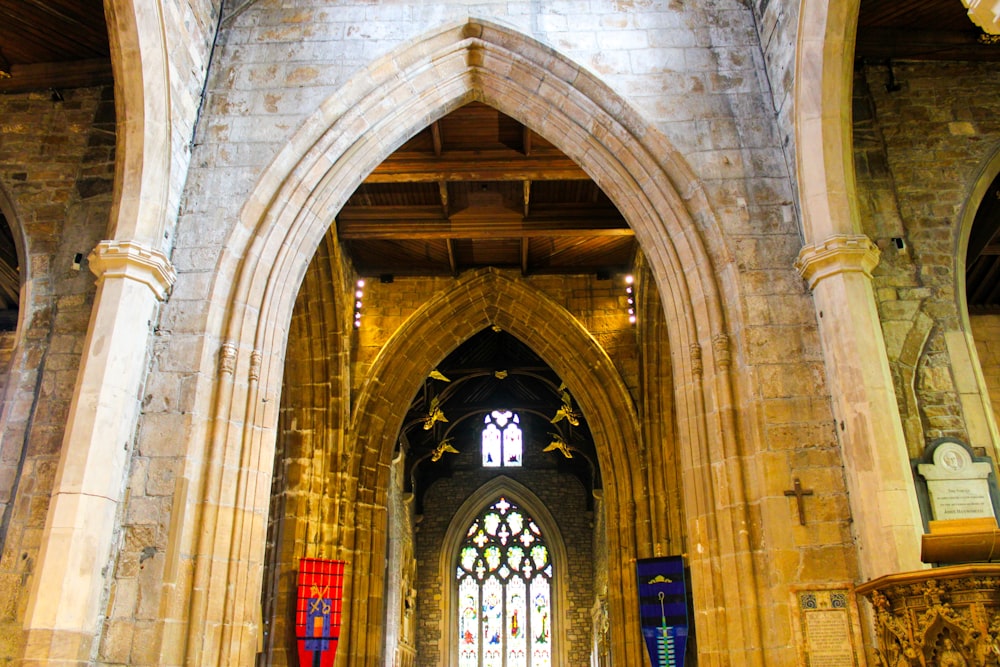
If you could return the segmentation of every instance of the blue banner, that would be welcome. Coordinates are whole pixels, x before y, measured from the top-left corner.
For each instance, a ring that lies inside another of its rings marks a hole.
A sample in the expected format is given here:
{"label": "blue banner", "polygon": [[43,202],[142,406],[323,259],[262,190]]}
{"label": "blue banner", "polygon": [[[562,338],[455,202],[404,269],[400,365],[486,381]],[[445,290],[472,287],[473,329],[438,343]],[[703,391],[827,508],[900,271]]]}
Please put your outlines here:
{"label": "blue banner", "polygon": [[638,559],[637,570],[641,623],[643,635],[651,661],[652,667],[683,667],[685,658],[689,627],[686,583],[683,557],[677,556],[648,559]]}

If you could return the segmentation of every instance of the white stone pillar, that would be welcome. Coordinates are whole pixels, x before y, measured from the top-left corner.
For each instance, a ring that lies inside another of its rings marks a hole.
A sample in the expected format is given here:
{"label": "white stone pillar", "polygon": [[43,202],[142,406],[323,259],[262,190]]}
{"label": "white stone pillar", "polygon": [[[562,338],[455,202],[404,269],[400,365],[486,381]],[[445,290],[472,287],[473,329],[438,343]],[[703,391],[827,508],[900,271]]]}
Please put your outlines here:
{"label": "white stone pillar", "polygon": [[845,466],[861,580],[923,568],[919,558],[922,523],[870,275],[879,259],[879,251],[865,235],[834,235],[821,243],[804,246],[795,265],[813,291],[837,430]]}
{"label": "white stone pillar", "polygon": [[91,662],[99,633],[103,593],[113,570],[111,556],[117,523],[118,507],[122,499],[140,407],[140,393],[145,379],[150,333],[158,302],[165,297],[176,275],[164,254],[133,242],[102,241],[89,257],[90,267],[98,277],[98,286],[62,447],[59,466],[48,511],[39,559],[33,575],[25,624],[26,637],[25,664],[81,665]]}

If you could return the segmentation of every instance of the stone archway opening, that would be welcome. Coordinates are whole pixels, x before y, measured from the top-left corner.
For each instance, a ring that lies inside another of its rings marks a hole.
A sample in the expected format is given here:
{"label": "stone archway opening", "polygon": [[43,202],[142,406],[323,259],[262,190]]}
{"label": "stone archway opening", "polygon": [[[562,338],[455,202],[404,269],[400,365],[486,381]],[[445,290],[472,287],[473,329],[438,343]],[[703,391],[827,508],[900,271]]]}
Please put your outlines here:
{"label": "stone archway opening", "polygon": [[[475,100],[501,110],[552,140],[586,171],[615,204],[640,242],[647,239],[649,275],[660,292],[671,362],[676,431],[690,539],[700,545],[690,563],[707,636],[715,638],[713,652],[745,656],[750,665],[760,662],[756,579],[742,577],[735,588],[721,585],[721,562],[736,562],[753,572],[750,544],[745,530],[747,507],[732,411],[731,353],[717,275],[732,270],[705,195],[684,163],[664,139],[600,81],[547,48],[497,25],[472,20],[432,35],[375,64],[322,107],[266,170],[244,209],[225,270],[219,273],[213,307],[224,345],[210,465],[199,470],[211,498],[228,457],[271,462],[278,419],[268,400],[280,391],[284,372],[285,332],[307,266],[331,222],[367,174],[428,121]],[[399,425],[420,382],[446,354],[476,332],[496,324],[532,346],[575,391],[597,442],[609,518],[609,549],[625,561],[652,554],[663,522],[654,521],[646,467],[641,463],[640,428],[633,416],[614,413],[610,406],[631,402],[630,389],[600,343],[565,308],[537,307],[551,316],[538,321],[524,319],[539,293],[493,269],[468,272],[404,319],[396,326],[374,328],[367,357],[355,358],[366,343],[353,344],[340,367],[360,370],[343,383],[344,431],[336,431],[338,475],[353,481],[343,503],[329,507],[331,549],[357,557],[348,572],[349,621],[359,628],[348,638],[351,659],[366,665],[381,657],[384,586],[374,573],[386,546],[385,498]],[[247,572],[247,586],[220,592],[228,603],[213,608],[211,566],[194,569],[189,586],[198,592],[187,629],[188,653],[196,657],[206,644],[197,625],[217,617],[221,626],[247,628],[227,636],[219,653],[223,657],[246,650],[255,622],[239,610],[255,608],[261,570]],[[642,659],[632,571],[609,569],[608,600],[612,652],[627,662]],[[231,541],[214,542],[211,528],[189,550],[207,563],[225,547],[229,563],[262,563],[262,550],[234,533]],[[250,495],[236,508],[210,506],[212,519],[223,531],[232,511],[266,512],[266,499]],[[727,478],[726,503],[715,498],[719,474]],[[243,424],[243,438],[225,439],[236,424]],[[270,479],[270,472],[252,467],[245,473]],[[350,322],[347,303],[341,303],[340,320]],[[609,392],[624,399],[606,401]],[[572,290],[559,299],[573,300]]]}

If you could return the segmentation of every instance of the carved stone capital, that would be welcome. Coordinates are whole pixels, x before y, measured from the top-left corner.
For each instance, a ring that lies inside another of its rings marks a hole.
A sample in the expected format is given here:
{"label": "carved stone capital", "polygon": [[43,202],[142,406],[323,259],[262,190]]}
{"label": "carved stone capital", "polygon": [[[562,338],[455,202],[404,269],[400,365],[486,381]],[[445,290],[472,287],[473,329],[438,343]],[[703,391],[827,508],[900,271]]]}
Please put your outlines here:
{"label": "carved stone capital", "polygon": [[219,358],[219,369],[220,375],[232,375],[235,370],[237,351],[236,345],[231,342],[226,342],[220,347]]}
{"label": "carved stone capital", "polygon": [[691,357],[692,371],[699,379],[703,374],[702,350],[700,345],[696,343],[692,343],[689,348]]}
{"label": "carved stone capital", "polygon": [[880,251],[866,235],[835,235],[818,244],[804,245],[794,265],[812,290],[822,280],[830,276],[848,272],[861,272],[870,279],[872,270],[879,263]]}
{"label": "carved stone capital", "polygon": [[165,299],[176,278],[176,273],[166,255],[161,252],[134,241],[105,240],[98,243],[87,259],[91,270],[97,277],[99,282],[113,278],[130,279],[145,285],[151,289],[156,297],[161,300]]}

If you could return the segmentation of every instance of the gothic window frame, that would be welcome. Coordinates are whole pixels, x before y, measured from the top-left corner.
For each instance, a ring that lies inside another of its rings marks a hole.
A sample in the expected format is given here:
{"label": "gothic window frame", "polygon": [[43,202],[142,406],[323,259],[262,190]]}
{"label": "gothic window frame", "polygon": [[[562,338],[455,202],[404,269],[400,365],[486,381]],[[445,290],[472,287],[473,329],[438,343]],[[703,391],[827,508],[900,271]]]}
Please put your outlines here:
{"label": "gothic window frame", "polygon": [[[481,464],[484,469],[522,468],[524,464],[524,457],[523,430],[520,424],[519,414],[511,409],[497,409],[486,413],[483,427],[480,433]],[[494,445],[498,460],[494,462],[487,462],[488,453],[487,433],[495,433],[496,437],[490,439],[496,441]],[[516,453],[511,454],[508,450],[511,433],[516,435]]]}
{"label": "gothic window frame", "polygon": [[467,498],[453,516],[444,539],[439,570],[443,602],[443,611],[440,632],[440,654],[443,659],[442,667],[458,667],[458,582],[455,576],[455,568],[469,525],[483,510],[502,496],[518,506],[535,521],[543,535],[550,554],[553,570],[551,581],[552,636],[552,665],[566,664],[568,658],[565,638],[567,630],[567,584],[568,558],[564,542],[555,520],[542,501],[527,487],[508,477],[501,475],[484,484]]}

